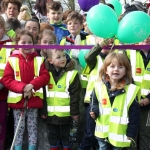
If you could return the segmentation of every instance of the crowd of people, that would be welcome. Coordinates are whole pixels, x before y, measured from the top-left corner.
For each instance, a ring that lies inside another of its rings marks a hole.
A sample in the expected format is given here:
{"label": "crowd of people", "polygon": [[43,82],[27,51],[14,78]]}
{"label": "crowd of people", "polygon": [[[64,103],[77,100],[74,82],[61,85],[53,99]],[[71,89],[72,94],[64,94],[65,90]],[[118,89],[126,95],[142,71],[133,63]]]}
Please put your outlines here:
{"label": "crowd of people", "polygon": [[[59,1],[47,0],[37,0],[32,13],[27,5],[23,5],[19,0],[3,0],[1,3],[0,26],[0,45],[24,45],[24,47],[14,48],[9,48],[1,47],[0,50],[0,150],[7,150],[8,146],[10,147],[15,134],[17,131],[13,147],[14,150],[23,150],[23,137],[26,125],[28,133],[28,150],[33,150],[38,149],[38,135],[39,121],[43,121],[46,126],[47,137],[50,150],[69,150],[73,149],[73,144],[77,143],[78,146],[73,150],[149,150],[150,146],[150,82],[150,52],[147,50],[116,50],[106,49],[106,46],[123,44],[118,40],[113,38],[105,39],[93,35],[86,23],[86,13],[81,14],[77,11],[69,10],[63,12],[63,6]],[[45,49],[44,45],[74,45],[93,45],[93,47],[85,56],[86,65],[84,69],[79,62],[79,56],[80,50],[70,49]],[[140,1],[135,1],[125,6],[125,12],[118,18],[118,22],[129,13],[136,11],[142,11],[146,13],[144,5]],[[78,129],[74,141],[70,140],[70,129],[73,121],[77,121]],[[150,45],[150,36],[136,45]],[[115,11],[113,4],[105,4],[112,9]],[[34,48],[34,45],[43,45],[41,49]],[[19,120],[23,111],[21,122]],[[19,123],[19,130],[17,128]]]}

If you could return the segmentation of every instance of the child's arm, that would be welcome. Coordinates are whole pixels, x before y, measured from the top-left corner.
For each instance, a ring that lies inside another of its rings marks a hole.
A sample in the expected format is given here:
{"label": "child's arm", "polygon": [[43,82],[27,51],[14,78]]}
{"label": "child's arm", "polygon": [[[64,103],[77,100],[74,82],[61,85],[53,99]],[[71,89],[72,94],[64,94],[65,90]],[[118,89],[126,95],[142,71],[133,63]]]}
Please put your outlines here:
{"label": "child's arm", "polygon": [[72,118],[77,120],[77,119],[79,115],[79,105],[80,97],[81,85],[79,77],[79,75],[77,74],[74,79],[72,83],[70,85],[68,90],[70,95],[70,113],[72,117]]}
{"label": "child's arm", "polygon": [[97,44],[89,51],[90,52],[85,55],[85,60],[87,64],[90,68],[90,70],[93,70],[97,62],[97,58],[96,58],[100,53],[103,48],[104,47],[108,45],[110,45],[108,44],[112,42],[112,40],[110,39],[104,39],[106,40],[102,40],[99,44]]}
{"label": "child's arm", "polygon": [[42,87],[47,85],[49,81],[50,77],[49,73],[48,72],[45,67],[45,66],[44,62],[41,66],[39,76],[32,80],[32,81],[29,83],[33,85],[33,88],[35,91],[40,89]]}
{"label": "child's arm", "polygon": [[91,109],[90,110],[90,114],[93,119],[96,119],[99,115],[100,114],[99,111],[98,101],[95,93],[95,89],[93,89],[93,91],[90,97],[90,103]]}
{"label": "child's arm", "polygon": [[94,69],[95,66],[97,62],[97,58],[96,57],[98,56],[102,49],[99,44],[97,44],[89,51],[90,52],[85,55],[85,60],[87,64],[90,68],[90,70]]}
{"label": "child's arm", "polygon": [[140,121],[140,109],[138,101],[138,100],[137,96],[136,98],[131,105],[129,109],[129,114],[128,112],[129,116],[129,121],[126,133],[127,137],[134,138],[135,138],[135,137],[137,134]]}
{"label": "child's arm", "polygon": [[23,93],[23,90],[26,85],[26,84],[20,81],[15,80],[14,71],[11,66],[9,62],[7,62],[4,72],[3,81],[6,88],[16,93]]}

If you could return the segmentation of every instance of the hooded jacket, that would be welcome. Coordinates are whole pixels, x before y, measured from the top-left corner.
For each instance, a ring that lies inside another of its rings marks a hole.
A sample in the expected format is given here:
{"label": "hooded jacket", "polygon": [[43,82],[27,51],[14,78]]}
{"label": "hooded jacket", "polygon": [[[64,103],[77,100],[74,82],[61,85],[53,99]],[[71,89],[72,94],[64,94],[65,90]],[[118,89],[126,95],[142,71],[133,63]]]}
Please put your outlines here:
{"label": "hooded jacket", "polygon": [[[7,88],[12,91],[16,93],[22,93],[23,95],[23,90],[26,85],[28,84],[32,84],[34,87],[34,89],[35,91],[39,89],[47,84],[49,80],[49,74],[45,67],[44,63],[43,62],[40,68],[40,70],[39,77],[38,77],[34,79],[35,76],[34,71],[34,58],[37,57],[37,53],[36,52],[32,52],[34,53],[29,54],[25,59],[22,54],[14,54],[10,57],[17,57],[19,60],[19,66],[20,70],[21,82],[15,80],[14,75],[14,71],[9,62],[7,62],[6,68],[5,68],[3,80],[6,87]],[[27,107],[30,108],[41,108],[43,105],[43,100],[40,98],[36,96],[37,97],[31,97],[28,101]],[[23,108],[24,100],[23,96],[20,102],[16,103],[10,103],[7,105],[11,108]]]}
{"label": "hooded jacket", "polygon": [[[78,73],[75,77],[73,82],[69,85],[69,89],[68,89],[70,96],[70,112],[71,116],[79,115],[79,106],[80,96],[81,86],[79,78],[79,77]],[[51,65],[48,61],[45,62],[47,70],[52,73],[54,79],[56,83],[57,83],[59,79],[63,76],[65,72],[69,71],[74,70],[74,67],[75,63],[72,59],[65,67],[61,69],[57,72],[54,67],[55,66]],[[57,125],[68,124],[70,123],[72,119],[71,118],[70,116],[64,117],[59,117],[55,115],[53,116],[48,116],[46,121],[49,123]],[[47,105],[45,105],[45,108],[42,108],[47,110]]]}

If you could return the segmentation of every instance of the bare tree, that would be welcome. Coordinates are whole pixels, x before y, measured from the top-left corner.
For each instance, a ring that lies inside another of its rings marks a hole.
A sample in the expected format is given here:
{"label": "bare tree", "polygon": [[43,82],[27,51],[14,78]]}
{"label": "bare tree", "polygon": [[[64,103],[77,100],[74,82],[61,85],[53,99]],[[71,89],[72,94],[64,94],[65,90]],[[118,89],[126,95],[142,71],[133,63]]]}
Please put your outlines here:
{"label": "bare tree", "polygon": [[102,3],[105,4],[106,4],[105,0],[101,0]]}
{"label": "bare tree", "polygon": [[65,10],[69,9],[74,10],[75,10],[75,0],[60,0]]}

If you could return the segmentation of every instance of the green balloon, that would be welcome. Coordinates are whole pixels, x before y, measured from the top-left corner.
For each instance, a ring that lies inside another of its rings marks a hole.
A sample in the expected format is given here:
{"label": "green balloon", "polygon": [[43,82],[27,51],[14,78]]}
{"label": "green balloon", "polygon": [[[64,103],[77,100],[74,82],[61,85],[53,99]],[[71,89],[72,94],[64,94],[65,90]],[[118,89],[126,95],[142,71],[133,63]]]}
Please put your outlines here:
{"label": "green balloon", "polygon": [[114,7],[116,13],[118,17],[122,14],[122,3],[121,5],[120,1],[116,0],[108,0],[108,3],[112,4]]}
{"label": "green balloon", "polygon": [[129,43],[133,44],[134,43],[138,43],[146,39],[150,34],[150,17],[145,13],[141,11],[134,11],[128,14],[123,18],[119,24],[118,30],[117,33],[117,37],[119,40],[120,41],[124,43]]}
{"label": "green balloon", "polygon": [[116,35],[118,26],[118,18],[114,10],[108,6],[103,4],[99,4],[94,6],[88,11],[86,20],[88,27],[92,33],[99,37],[108,38],[110,38]]}
{"label": "green balloon", "polygon": [[83,69],[85,68],[86,64],[86,62],[84,56],[91,50],[86,50],[88,49],[84,50],[80,50],[78,57],[79,61],[80,64]]}

